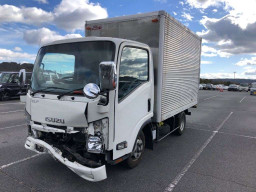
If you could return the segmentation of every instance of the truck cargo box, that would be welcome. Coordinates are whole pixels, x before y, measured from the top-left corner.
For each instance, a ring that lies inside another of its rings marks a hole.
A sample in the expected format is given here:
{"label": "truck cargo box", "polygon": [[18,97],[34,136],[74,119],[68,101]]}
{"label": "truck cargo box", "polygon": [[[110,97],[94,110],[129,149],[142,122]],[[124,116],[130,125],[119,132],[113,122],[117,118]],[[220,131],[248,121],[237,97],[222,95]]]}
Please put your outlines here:
{"label": "truck cargo box", "polygon": [[153,54],[155,91],[154,108],[154,119],[157,123],[163,121],[185,110],[190,108],[198,103],[198,88],[200,77],[201,38],[192,32],[185,26],[180,23],[164,11],[160,11],[149,13],[105,19],[91,21],[87,21],[85,26],[86,32],[86,36],[111,37],[133,40],[144,43],[150,46]]}

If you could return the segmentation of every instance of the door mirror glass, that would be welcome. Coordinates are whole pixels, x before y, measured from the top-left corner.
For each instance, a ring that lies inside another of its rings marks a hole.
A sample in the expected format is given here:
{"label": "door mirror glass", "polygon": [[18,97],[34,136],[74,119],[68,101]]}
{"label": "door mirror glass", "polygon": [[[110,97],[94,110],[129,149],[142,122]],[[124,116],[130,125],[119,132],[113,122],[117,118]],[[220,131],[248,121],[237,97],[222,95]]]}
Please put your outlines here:
{"label": "door mirror glass", "polygon": [[90,83],[86,85],[85,86],[83,90],[85,96],[91,99],[93,99],[97,98],[100,92],[100,88],[98,87],[99,86],[93,83]]}
{"label": "door mirror glass", "polygon": [[25,83],[26,74],[24,73],[26,73],[25,70],[26,69],[21,69],[19,72],[19,76],[18,81],[20,86],[23,86]]}
{"label": "door mirror glass", "polygon": [[100,83],[100,87],[102,91],[107,91],[114,90],[116,87],[116,66],[114,62],[101,62],[100,64],[99,71]]}

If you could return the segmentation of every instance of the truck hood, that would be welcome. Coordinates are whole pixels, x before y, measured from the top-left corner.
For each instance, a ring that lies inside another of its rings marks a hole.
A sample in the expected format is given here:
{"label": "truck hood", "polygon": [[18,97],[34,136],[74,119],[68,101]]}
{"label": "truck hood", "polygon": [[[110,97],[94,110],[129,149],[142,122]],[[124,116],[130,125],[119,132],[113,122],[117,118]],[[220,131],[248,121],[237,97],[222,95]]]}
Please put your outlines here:
{"label": "truck hood", "polygon": [[36,98],[32,98],[31,101],[30,105],[31,115],[31,119],[32,121],[41,123],[46,124],[59,126],[76,127],[88,127],[88,123],[86,118],[85,113],[87,107],[87,103],[85,102],[78,102],[70,101],[58,100],[46,99]]}

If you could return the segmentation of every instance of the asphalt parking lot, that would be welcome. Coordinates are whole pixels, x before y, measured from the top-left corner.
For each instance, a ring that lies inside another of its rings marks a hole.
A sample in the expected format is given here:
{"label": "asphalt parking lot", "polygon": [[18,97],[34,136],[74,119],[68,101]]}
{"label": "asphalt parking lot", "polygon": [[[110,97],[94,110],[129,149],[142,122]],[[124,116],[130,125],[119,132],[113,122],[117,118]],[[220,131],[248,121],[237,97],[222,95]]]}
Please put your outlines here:
{"label": "asphalt parking lot", "polygon": [[134,169],[128,169],[120,165],[112,166],[107,166],[108,179],[97,183],[92,183],[82,179],[67,168],[54,160],[48,155],[38,155],[25,149],[24,144],[27,133],[24,115],[24,105],[17,100],[5,102],[0,102],[0,191],[68,191],[84,192],[89,191],[147,191],[204,192],[208,191],[217,192],[242,192],[240,191],[249,192],[256,191],[256,97],[250,95],[244,92],[234,92],[200,91],[199,98],[199,104],[197,109],[191,109],[192,115],[187,117],[187,128],[184,134],[180,137],[172,135],[154,145],[154,150],[146,150],[140,165]]}

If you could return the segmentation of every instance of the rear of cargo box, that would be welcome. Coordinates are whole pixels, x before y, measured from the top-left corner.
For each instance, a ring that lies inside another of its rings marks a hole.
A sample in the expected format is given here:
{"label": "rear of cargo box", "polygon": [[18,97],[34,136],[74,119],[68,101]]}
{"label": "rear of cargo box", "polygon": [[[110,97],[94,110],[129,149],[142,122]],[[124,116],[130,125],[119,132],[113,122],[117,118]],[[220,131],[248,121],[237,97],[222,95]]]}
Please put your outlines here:
{"label": "rear of cargo box", "polygon": [[154,69],[154,79],[155,85],[154,89],[155,93],[154,112],[154,119],[156,122],[160,122],[197,104],[198,98],[198,89],[200,70],[201,39],[173,18],[163,11],[114,18],[86,22],[86,36],[112,37],[132,40],[144,43],[150,46],[153,55]]}

